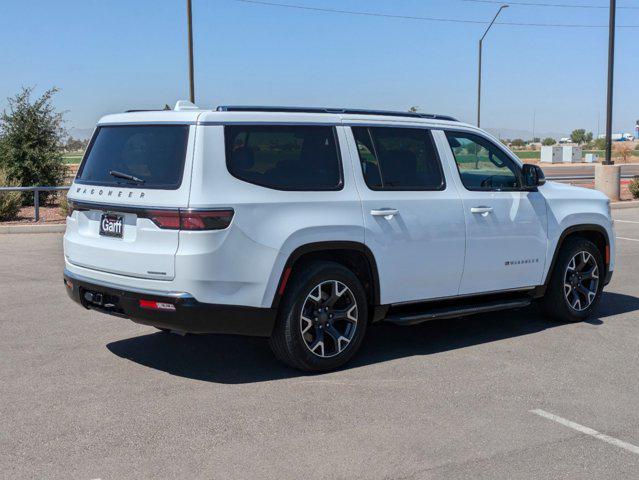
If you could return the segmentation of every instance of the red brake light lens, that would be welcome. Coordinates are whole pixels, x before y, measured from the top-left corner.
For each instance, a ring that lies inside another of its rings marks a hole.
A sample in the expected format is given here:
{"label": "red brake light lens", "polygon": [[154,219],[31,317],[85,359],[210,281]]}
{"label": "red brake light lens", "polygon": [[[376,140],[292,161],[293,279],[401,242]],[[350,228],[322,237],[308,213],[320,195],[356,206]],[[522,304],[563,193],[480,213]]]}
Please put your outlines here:
{"label": "red brake light lens", "polygon": [[175,210],[152,210],[147,212],[144,216],[152,221],[159,227],[165,229],[180,229],[180,215],[179,211]]}
{"label": "red brake light lens", "polygon": [[187,210],[180,212],[181,216],[181,228],[184,230],[217,230],[227,228],[230,224],[234,214],[233,210],[219,210],[203,211]]}
{"label": "red brake light lens", "polygon": [[194,210],[151,210],[140,216],[151,219],[158,227],[164,229],[179,229],[191,231],[214,230],[226,229],[230,224],[234,214],[232,209],[225,210],[210,210],[206,211]]}

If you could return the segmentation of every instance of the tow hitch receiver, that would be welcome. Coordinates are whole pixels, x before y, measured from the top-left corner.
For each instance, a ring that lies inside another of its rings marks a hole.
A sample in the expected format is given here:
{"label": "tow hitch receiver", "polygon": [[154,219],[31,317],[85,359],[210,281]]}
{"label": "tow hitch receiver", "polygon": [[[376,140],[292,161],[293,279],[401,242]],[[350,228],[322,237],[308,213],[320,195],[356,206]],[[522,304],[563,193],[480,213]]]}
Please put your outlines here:
{"label": "tow hitch receiver", "polygon": [[81,296],[83,299],[83,305],[87,308],[91,308],[103,310],[111,312],[120,312],[121,308],[118,308],[118,297],[93,291],[81,289]]}
{"label": "tow hitch receiver", "polygon": [[96,293],[88,291],[87,290],[84,294],[84,298],[88,303],[100,306],[102,306],[104,301],[103,296],[101,293]]}

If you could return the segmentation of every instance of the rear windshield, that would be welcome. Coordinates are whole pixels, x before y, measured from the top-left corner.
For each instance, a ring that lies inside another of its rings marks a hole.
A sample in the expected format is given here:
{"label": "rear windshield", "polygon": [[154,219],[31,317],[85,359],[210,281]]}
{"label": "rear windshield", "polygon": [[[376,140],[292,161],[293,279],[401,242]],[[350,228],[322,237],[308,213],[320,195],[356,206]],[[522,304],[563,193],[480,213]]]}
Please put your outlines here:
{"label": "rear windshield", "polygon": [[100,126],[94,136],[76,178],[76,182],[103,185],[121,186],[131,188],[177,189],[181,184],[185,160],[189,129],[189,125],[129,125],[125,126]]}

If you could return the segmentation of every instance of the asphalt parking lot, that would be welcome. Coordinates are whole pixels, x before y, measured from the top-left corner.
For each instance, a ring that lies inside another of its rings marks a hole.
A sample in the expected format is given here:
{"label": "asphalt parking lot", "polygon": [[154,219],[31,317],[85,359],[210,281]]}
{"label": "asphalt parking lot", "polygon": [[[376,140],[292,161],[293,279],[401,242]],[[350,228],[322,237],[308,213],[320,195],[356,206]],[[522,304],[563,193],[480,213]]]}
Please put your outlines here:
{"label": "asphalt parking lot", "polygon": [[557,325],[542,319],[534,308],[423,324],[412,328],[383,325],[372,328],[360,354],[347,368],[330,374],[307,376],[277,364],[265,340],[239,337],[170,335],[120,319],[84,310],[67,299],[62,282],[61,234],[3,235],[0,240],[0,478],[120,479],[161,478],[306,478],[420,479],[425,478],[639,478],[639,209],[617,210],[617,269],[594,318],[581,324]]}

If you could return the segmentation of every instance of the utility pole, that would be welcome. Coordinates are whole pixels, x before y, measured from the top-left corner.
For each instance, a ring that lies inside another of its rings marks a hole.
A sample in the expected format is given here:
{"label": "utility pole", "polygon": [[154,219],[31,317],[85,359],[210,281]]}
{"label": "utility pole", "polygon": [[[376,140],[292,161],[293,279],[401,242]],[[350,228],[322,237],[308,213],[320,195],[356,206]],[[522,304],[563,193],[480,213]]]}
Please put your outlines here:
{"label": "utility pole", "polygon": [[610,0],[609,27],[608,63],[607,96],[606,138],[605,159],[603,163],[606,165],[613,165],[612,156],[612,137],[613,105],[613,87],[614,65],[615,39],[616,0]]}
{"label": "utility pole", "polygon": [[621,169],[620,165],[614,165],[612,158],[612,141],[613,85],[614,63],[615,27],[616,4],[616,0],[610,0],[608,67],[607,96],[606,135],[605,159],[602,163],[595,166],[595,188],[608,196],[611,201],[618,201],[620,198],[620,181]]}
{"label": "utility pole", "polygon": [[482,72],[482,53],[483,41],[486,36],[488,32],[503,9],[508,8],[507,4],[501,6],[488,26],[486,30],[479,41],[479,55],[478,78],[478,90],[477,113],[477,126],[480,127],[481,125],[481,94]]}
{"label": "utility pole", "polygon": [[187,11],[188,33],[188,45],[189,67],[190,100],[193,103],[195,103],[194,76],[193,51],[193,44],[192,21],[192,4],[191,0],[187,0]]}

